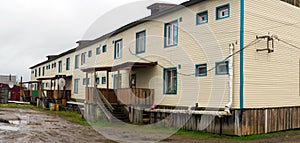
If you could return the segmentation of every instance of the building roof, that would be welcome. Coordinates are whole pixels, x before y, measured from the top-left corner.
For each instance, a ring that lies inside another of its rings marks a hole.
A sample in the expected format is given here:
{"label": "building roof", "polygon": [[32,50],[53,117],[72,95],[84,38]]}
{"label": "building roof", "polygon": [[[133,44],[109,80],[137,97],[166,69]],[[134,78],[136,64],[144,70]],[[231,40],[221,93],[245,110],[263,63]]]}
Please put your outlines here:
{"label": "building roof", "polygon": [[54,57],[45,61],[31,67],[29,68],[31,69],[35,68],[39,66],[47,63],[55,60],[68,54],[72,53],[76,51],[76,48],[72,48],[74,49],[71,49],[58,55],[57,55]]}
{"label": "building roof", "polygon": [[[94,44],[96,44],[96,43],[111,37],[129,29],[136,26],[149,21],[155,18],[157,18],[173,12],[183,9],[186,7],[202,2],[207,0],[190,0],[178,5],[177,5],[169,9],[163,11],[146,17],[136,21],[130,23],[114,31],[104,35],[100,37],[93,40],[88,41],[90,42],[85,42],[79,45],[78,46],[78,47],[72,49],[58,55],[57,56],[57,57],[50,60],[47,60],[43,62],[38,64],[31,67],[29,68],[31,69],[35,68],[39,66],[55,60],[66,55],[74,52],[77,50],[85,48]],[[88,40],[83,40],[86,41]]]}
{"label": "building roof", "polygon": [[128,62],[114,66],[109,66],[97,67],[93,67],[84,69],[80,69],[84,72],[88,72],[105,71],[109,71],[107,72],[122,70],[126,69],[141,68],[153,67],[159,64],[157,63],[159,62],[152,62],[148,63],[142,62]]}

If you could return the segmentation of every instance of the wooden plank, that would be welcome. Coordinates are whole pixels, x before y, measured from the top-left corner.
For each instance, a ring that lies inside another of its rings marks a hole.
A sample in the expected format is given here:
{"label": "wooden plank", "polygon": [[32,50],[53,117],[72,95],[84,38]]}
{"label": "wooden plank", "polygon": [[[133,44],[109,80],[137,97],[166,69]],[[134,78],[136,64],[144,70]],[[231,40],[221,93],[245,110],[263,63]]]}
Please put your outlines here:
{"label": "wooden plank", "polygon": [[253,123],[254,121],[254,129],[253,134],[258,134],[258,120],[259,122],[258,118],[258,114],[259,110],[253,110],[254,118]]}

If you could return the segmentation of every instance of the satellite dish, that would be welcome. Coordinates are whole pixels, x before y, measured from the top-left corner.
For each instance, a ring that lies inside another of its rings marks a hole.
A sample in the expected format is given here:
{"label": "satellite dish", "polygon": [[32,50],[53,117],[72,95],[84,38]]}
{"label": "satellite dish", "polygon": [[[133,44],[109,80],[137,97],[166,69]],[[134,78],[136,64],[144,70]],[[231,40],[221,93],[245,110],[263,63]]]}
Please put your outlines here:
{"label": "satellite dish", "polygon": [[64,78],[60,78],[58,81],[58,83],[60,87],[64,87],[66,83],[65,79]]}
{"label": "satellite dish", "polygon": [[8,88],[13,88],[14,86],[15,85],[11,82],[10,81],[8,85],[10,87]]}

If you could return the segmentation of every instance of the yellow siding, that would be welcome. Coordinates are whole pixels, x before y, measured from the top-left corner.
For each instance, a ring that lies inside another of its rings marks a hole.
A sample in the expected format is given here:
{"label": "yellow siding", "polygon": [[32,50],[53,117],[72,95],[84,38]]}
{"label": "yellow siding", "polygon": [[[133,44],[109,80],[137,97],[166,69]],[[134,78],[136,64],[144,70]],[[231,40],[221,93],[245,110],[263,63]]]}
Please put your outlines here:
{"label": "yellow siding", "polygon": [[[248,48],[245,51],[245,108],[281,107],[286,106],[300,106],[299,83],[299,68],[300,50],[287,45],[281,42],[275,41],[275,53],[260,52],[256,52],[256,49],[262,49],[267,47],[266,39],[258,44]],[[260,36],[271,34],[269,35],[276,35],[281,39],[298,46],[300,45],[300,35],[298,34],[300,31],[300,8],[299,8],[278,0],[247,0],[245,3],[245,45],[255,39],[256,34]]]}
{"label": "yellow siding", "polygon": [[[208,73],[208,77],[195,77],[195,65],[198,64],[208,63],[208,69],[214,68],[216,62],[223,61],[229,54],[229,44],[239,42],[240,8],[240,2],[235,0],[208,0],[189,7],[163,16],[141,24],[83,49],[78,50],[71,54],[71,66],[73,78],[73,82],[76,78],[80,79],[79,84],[79,93],[74,95],[75,98],[84,99],[85,90],[81,80],[86,76],[80,69],[90,67],[113,66],[127,62],[140,62],[156,61],[162,66],[166,68],[181,66],[178,77],[178,86],[177,95],[163,95],[163,69],[159,66],[151,68],[137,70],[137,87],[155,89],[155,103],[160,105],[185,106],[194,106],[197,101],[201,107],[219,107],[223,108],[227,102],[228,98],[228,75],[215,76],[215,69]],[[180,19],[181,17],[183,21],[178,23],[179,27],[179,34],[178,45],[170,48],[164,48],[164,24],[171,21]],[[149,61],[145,61],[134,55],[129,51],[135,52],[135,40],[136,32],[146,30],[147,37],[146,46],[146,52],[138,55]],[[234,57],[234,97],[233,108],[239,108],[239,55]],[[88,51],[93,50],[93,57],[89,58],[86,55],[86,64],[81,66],[79,69],[73,70],[74,66],[74,56]],[[225,4],[230,4],[230,17],[222,20],[216,20],[216,7]],[[122,59],[114,60],[114,46],[113,41],[123,38],[123,52]],[[196,13],[206,10],[208,10],[209,16],[208,24],[200,25],[196,25]],[[122,87],[125,88],[129,86],[128,71],[121,71],[122,75]],[[107,44],[107,53],[95,56],[97,46]],[[101,85],[101,77],[106,76],[106,72],[98,72],[97,75],[100,79],[100,88],[105,88],[107,85]],[[112,75],[117,73],[110,73],[109,77],[109,87],[113,88],[113,82]],[[236,45],[235,51],[239,50],[239,45]],[[93,74],[89,74],[89,78],[93,78]],[[54,70],[50,75],[55,74]]]}
{"label": "yellow siding", "polygon": [[[113,41],[123,38],[123,54],[121,59],[110,61],[113,57],[113,50],[109,55],[111,56],[103,58],[103,60],[110,59],[106,61],[97,60],[96,65],[100,66],[103,64],[107,65],[109,63],[116,65],[127,62],[146,62],[131,54],[130,51],[135,52],[135,33],[146,29],[147,37],[146,53],[138,55],[152,61],[158,61],[159,64],[166,68],[173,67],[178,67],[180,64],[182,68],[177,71],[181,73],[191,75],[189,76],[178,75],[178,95],[163,95],[163,69],[159,67],[147,69],[140,69],[137,73],[137,81],[138,87],[142,87],[155,89],[155,100],[157,104],[164,105],[194,106],[197,101],[201,107],[224,107],[228,99],[228,76],[215,76],[215,71],[210,72],[207,77],[195,77],[194,73],[196,64],[208,63],[210,68],[215,67],[215,62],[219,62],[229,55],[229,44],[239,41],[239,1],[229,0],[210,0],[195,5],[183,10],[178,11],[139,25],[116,35],[107,40],[108,49],[113,49]],[[182,18],[183,22],[179,22],[179,41],[178,46],[168,48],[164,48],[164,23],[165,23]],[[235,73],[234,80],[236,81],[234,87],[234,107],[239,107],[239,57],[236,55],[234,64],[235,68]],[[217,6],[230,3],[231,14],[230,18],[220,20],[216,20],[215,12]],[[205,10],[209,10],[209,23],[204,25],[196,25],[196,13],[200,12]],[[210,59],[209,63],[207,55]]]}

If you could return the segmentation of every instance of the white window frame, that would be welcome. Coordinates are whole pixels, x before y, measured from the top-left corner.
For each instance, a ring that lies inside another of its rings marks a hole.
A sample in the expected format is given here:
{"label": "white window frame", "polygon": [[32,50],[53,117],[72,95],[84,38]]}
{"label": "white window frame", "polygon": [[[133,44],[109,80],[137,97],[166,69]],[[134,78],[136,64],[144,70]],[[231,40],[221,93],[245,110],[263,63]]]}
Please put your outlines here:
{"label": "white window frame", "polygon": [[177,94],[177,77],[178,79],[177,75],[178,77],[177,72],[177,68],[167,68],[169,69],[164,69],[164,94]]}
{"label": "white window frame", "polygon": [[176,46],[178,43],[178,20],[165,24],[165,47]]}
{"label": "white window frame", "polygon": [[145,31],[137,32],[136,35],[136,54],[140,54],[145,52],[146,50],[146,31],[144,30]]}
{"label": "white window frame", "polygon": [[122,44],[122,39],[115,41],[115,45],[114,48],[115,46],[114,50],[115,48],[114,52],[115,50],[114,55],[114,59],[118,59],[122,58],[122,50],[123,44],[122,46],[123,42]]}

